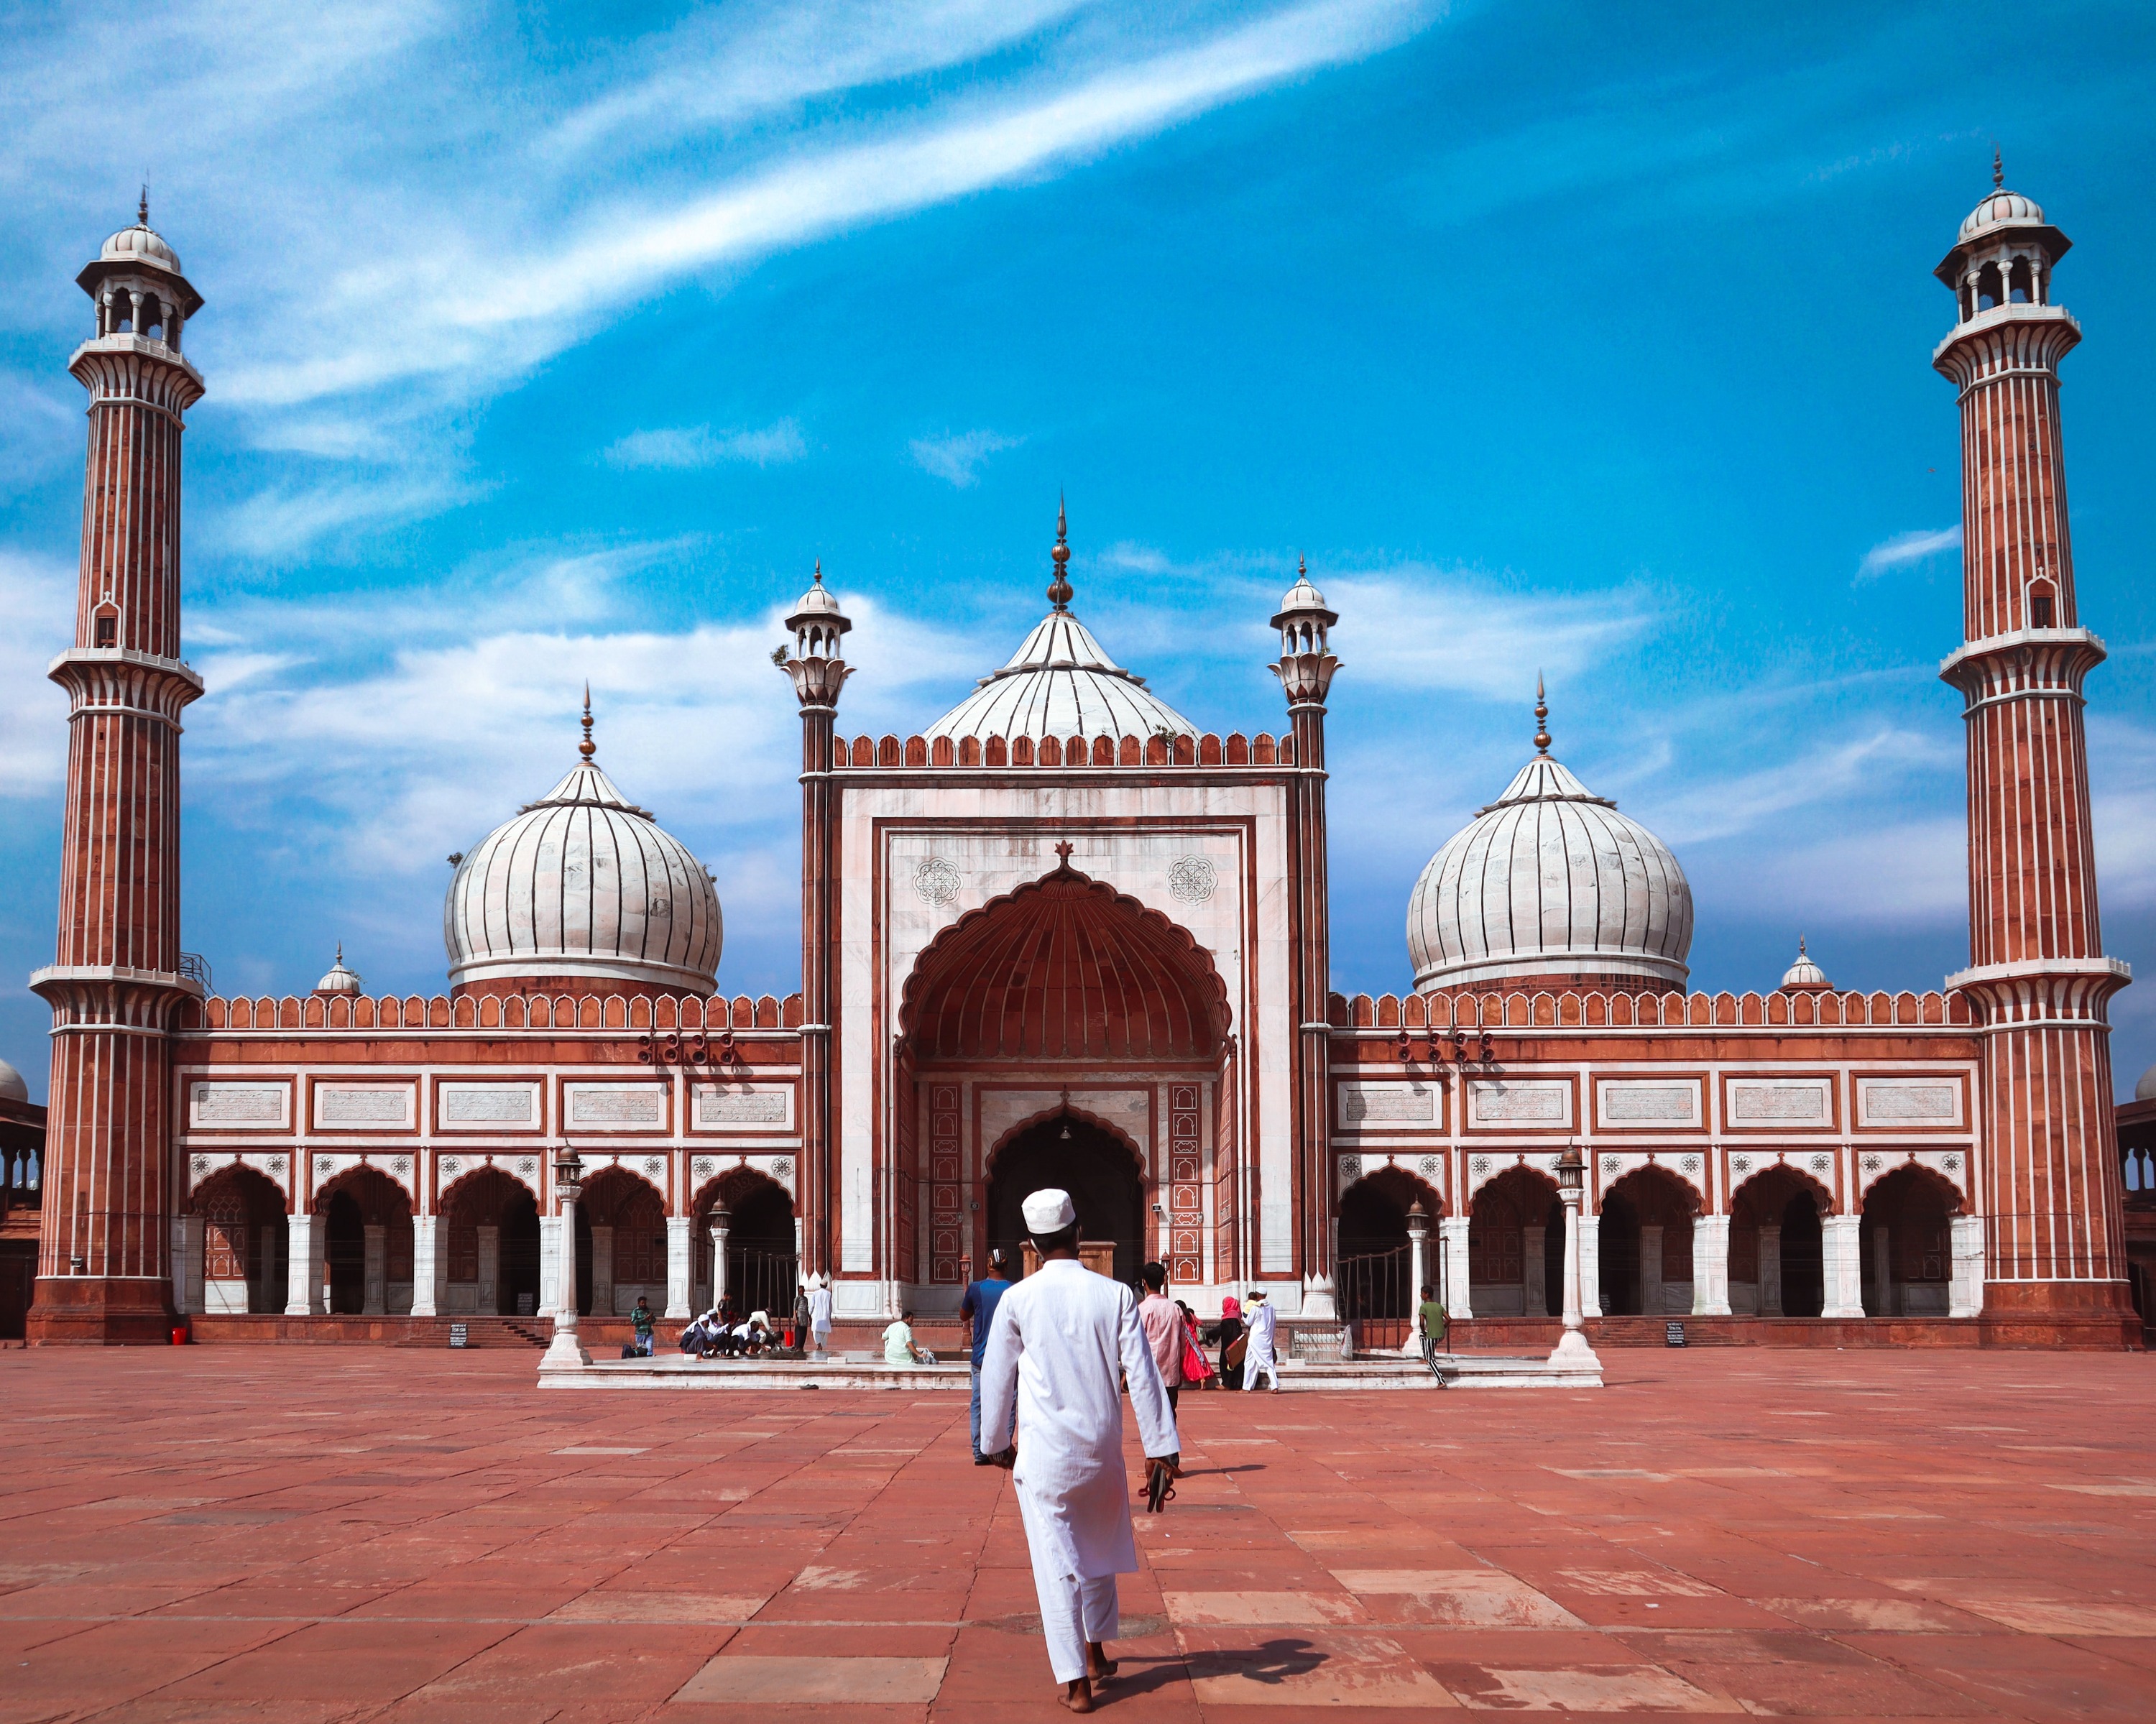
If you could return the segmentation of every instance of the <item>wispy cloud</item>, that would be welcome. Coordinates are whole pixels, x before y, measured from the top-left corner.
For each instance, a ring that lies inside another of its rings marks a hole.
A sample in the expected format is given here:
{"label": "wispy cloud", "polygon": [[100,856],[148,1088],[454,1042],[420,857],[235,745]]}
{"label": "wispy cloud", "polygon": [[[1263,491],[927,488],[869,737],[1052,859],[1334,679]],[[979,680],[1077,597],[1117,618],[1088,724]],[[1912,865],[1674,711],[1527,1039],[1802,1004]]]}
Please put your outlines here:
{"label": "wispy cloud", "polygon": [[990,455],[1017,446],[1024,440],[983,428],[957,434],[915,439],[909,445],[915,461],[921,469],[962,490],[977,485],[980,469]]}
{"label": "wispy cloud", "polygon": [[708,468],[732,461],[765,467],[801,460],[808,454],[808,445],[796,422],[789,418],[760,428],[719,432],[706,425],[639,430],[619,439],[604,451],[603,458],[611,466],[628,469],[690,469]]}
{"label": "wispy cloud", "polygon": [[8,626],[0,631],[0,796],[12,798],[48,794],[59,783],[68,750],[67,697],[44,676],[49,660],[71,644],[76,582],[74,571],[56,561],[0,549],[0,615],[8,618]]}
{"label": "wispy cloud", "polygon": [[385,474],[348,473],[319,485],[276,485],[208,516],[203,533],[208,546],[247,558],[273,561],[315,548],[334,535],[357,526],[378,527],[432,515],[480,495],[480,489],[449,475],[398,471]]}
{"label": "wispy cloud", "polygon": [[1963,543],[1963,529],[1958,524],[1948,528],[1912,531],[1897,534],[1872,546],[1861,561],[1853,584],[1865,584],[1895,570],[1928,560],[1948,551],[1959,549]]}
{"label": "wispy cloud", "polygon": [[1882,726],[1859,736],[1810,747],[1769,765],[1726,776],[1695,770],[1684,790],[1656,803],[1652,818],[1658,834],[1671,843],[1703,842],[1758,830],[1803,808],[1846,804],[1863,798],[1882,798],[1897,782],[1912,774],[1943,772],[1958,764],[1959,754],[1919,732]]}

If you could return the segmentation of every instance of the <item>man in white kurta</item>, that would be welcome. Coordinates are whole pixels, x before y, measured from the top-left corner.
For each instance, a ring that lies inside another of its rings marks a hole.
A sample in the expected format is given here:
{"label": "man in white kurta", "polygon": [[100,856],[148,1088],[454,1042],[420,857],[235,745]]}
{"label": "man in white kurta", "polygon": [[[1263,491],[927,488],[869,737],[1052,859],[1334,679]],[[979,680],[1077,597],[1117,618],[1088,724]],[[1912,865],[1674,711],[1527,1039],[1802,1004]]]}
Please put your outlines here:
{"label": "man in white kurta", "polygon": [[1263,1290],[1253,1290],[1247,1314],[1248,1334],[1245,1366],[1244,1388],[1255,1389],[1259,1376],[1265,1376],[1274,1391],[1280,1387],[1276,1350],[1277,1316]]}
{"label": "man in white kurta", "polygon": [[1017,1446],[1013,1469],[1054,1675],[1067,1686],[1063,1702],[1075,1711],[1091,1711],[1091,1680],[1112,1672],[1101,1646],[1119,1629],[1115,1576],[1137,1569],[1125,1458],[1119,1371],[1127,1381],[1145,1454],[1173,1469],[1179,1459],[1179,1439],[1158,1370],[1145,1338],[1130,1289],[1086,1269],[1075,1259],[1075,1212],[1066,1193],[1045,1190],[1029,1196],[1022,1208],[1043,1260],[1040,1267],[1001,1296],[982,1366],[982,1452],[998,1455],[1010,1449],[1014,1385],[1017,1399]]}

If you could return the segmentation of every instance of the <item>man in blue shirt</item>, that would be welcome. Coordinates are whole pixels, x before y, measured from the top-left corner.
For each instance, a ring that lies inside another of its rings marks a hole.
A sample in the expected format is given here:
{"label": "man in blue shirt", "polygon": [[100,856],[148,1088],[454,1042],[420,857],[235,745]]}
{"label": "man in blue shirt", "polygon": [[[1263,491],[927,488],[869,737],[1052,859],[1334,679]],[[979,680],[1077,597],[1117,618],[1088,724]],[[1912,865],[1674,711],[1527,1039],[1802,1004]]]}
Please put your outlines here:
{"label": "man in blue shirt", "polygon": [[1000,1248],[990,1250],[988,1277],[971,1283],[964,1291],[960,1315],[970,1318],[973,1325],[969,1373],[971,1383],[971,1433],[974,1461],[977,1465],[993,1465],[993,1458],[981,1453],[981,1376],[983,1355],[997,1305],[1012,1284],[1005,1255]]}

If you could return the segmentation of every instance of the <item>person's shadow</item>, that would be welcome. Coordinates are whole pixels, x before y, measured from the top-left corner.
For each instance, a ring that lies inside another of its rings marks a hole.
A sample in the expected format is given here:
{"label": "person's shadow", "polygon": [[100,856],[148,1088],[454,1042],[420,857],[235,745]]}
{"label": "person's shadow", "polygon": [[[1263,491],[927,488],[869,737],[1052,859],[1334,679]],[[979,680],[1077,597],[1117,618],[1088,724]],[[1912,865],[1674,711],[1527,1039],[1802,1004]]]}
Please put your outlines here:
{"label": "person's shadow", "polygon": [[1286,1677],[1307,1674],[1326,1661],[1327,1655],[1303,1639],[1280,1638],[1252,1648],[1212,1649],[1145,1658],[1123,1655],[1118,1675],[1102,1684],[1096,1691],[1096,1705],[1109,1705],[1122,1696],[1156,1691],[1187,1678],[1194,1681],[1209,1678],[1235,1677],[1276,1686]]}

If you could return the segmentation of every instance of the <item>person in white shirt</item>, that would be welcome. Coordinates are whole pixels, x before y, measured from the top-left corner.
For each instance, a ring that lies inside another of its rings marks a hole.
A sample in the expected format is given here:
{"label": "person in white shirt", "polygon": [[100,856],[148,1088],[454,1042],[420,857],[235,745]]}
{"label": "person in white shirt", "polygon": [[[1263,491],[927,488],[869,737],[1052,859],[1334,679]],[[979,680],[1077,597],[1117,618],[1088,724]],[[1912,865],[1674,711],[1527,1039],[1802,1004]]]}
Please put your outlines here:
{"label": "person in white shirt", "polygon": [[[1060,1701],[1075,1713],[1093,1711],[1092,1684],[1115,1673],[1104,1646],[1119,1630],[1116,1575],[1137,1570],[1124,1457],[1119,1372],[1126,1379],[1149,1472],[1179,1473],[1179,1439],[1165,1390],[1128,1287],[1086,1270],[1077,1258],[1077,1216],[1067,1192],[1048,1188],[1027,1196],[1020,1208],[1041,1260],[1040,1268],[1003,1295],[996,1308],[982,1373],[982,1449],[1014,1474],[1054,1677],[1065,1686]],[[1013,1448],[1013,1392],[1016,1393],[1017,1446]]]}
{"label": "person in white shirt", "polygon": [[1276,1392],[1280,1387],[1276,1350],[1277,1315],[1262,1289],[1251,1291],[1248,1312],[1248,1338],[1245,1363],[1244,1387],[1246,1390],[1255,1389],[1259,1375],[1264,1375]]}
{"label": "person in white shirt", "polygon": [[829,1284],[819,1278],[810,1289],[808,1296],[814,1352],[820,1357],[827,1353],[829,1340],[832,1329],[832,1296]]}

